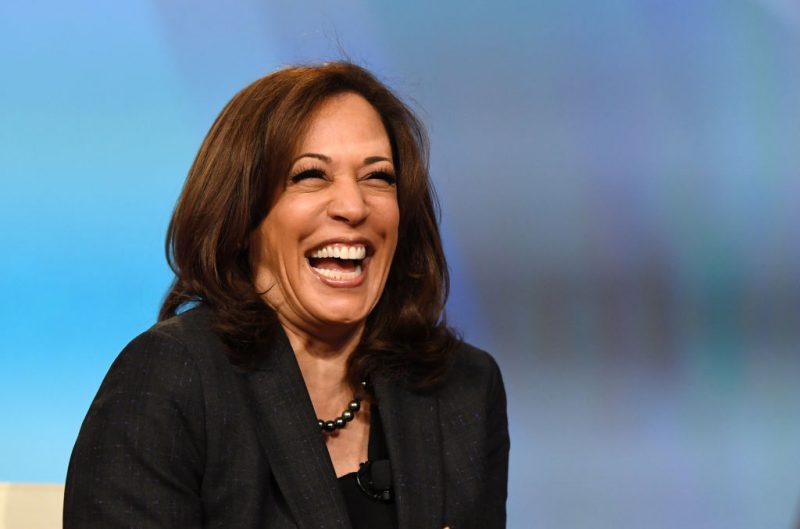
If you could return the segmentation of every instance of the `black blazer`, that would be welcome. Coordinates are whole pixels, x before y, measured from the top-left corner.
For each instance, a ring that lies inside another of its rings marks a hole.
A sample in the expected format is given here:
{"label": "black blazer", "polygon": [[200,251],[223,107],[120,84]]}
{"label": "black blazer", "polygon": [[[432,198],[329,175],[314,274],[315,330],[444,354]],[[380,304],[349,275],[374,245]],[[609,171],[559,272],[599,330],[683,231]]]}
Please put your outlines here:
{"label": "black blazer", "polygon": [[[113,363],[83,423],[69,464],[64,505],[64,529],[104,528],[223,529],[268,528],[350,528],[347,511],[295,357],[284,333],[262,356],[257,370],[247,370],[230,365],[225,346],[211,329],[209,308],[199,307],[157,324],[131,342]],[[380,411],[392,466],[397,517],[399,529],[440,529],[447,525],[454,529],[504,527],[509,443],[504,389],[498,366],[487,353],[462,343],[445,384],[433,394],[419,394],[380,377],[372,382]]]}

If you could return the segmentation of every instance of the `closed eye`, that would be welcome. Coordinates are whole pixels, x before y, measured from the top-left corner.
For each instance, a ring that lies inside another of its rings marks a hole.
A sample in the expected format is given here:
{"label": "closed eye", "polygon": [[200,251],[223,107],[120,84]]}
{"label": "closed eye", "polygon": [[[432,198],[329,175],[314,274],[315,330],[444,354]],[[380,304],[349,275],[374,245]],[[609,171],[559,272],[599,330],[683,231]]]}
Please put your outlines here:
{"label": "closed eye", "polygon": [[326,177],[325,173],[320,169],[313,169],[309,169],[303,170],[298,173],[293,175],[290,179],[292,183],[297,183],[309,179],[314,179],[318,178],[323,179]]}
{"label": "closed eye", "polygon": [[369,174],[364,178],[367,180],[381,180],[391,185],[396,184],[397,178],[393,173],[386,171],[376,171]]}

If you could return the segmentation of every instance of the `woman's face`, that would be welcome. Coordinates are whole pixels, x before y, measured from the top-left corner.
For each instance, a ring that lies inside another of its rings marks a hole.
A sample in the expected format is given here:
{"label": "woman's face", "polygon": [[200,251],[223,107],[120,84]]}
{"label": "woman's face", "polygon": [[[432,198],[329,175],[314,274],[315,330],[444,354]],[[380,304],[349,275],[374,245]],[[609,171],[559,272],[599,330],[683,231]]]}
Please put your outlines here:
{"label": "woman's face", "polygon": [[381,296],[397,245],[399,214],[390,141],[378,113],[363,97],[352,92],[327,98],[312,115],[307,132],[301,141],[285,186],[269,213],[254,234],[252,245],[255,284],[270,306],[276,310],[282,324],[302,333],[312,335],[361,326]]}

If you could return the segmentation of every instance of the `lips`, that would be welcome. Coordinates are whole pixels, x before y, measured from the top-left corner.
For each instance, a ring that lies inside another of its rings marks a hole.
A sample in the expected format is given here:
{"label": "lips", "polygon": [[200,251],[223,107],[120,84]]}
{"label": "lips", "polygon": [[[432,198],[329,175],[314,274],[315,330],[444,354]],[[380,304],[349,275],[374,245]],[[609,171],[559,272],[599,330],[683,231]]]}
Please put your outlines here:
{"label": "lips", "polygon": [[374,251],[368,241],[349,241],[345,242],[337,241],[327,241],[313,249],[306,254],[306,258],[313,273],[318,276],[323,283],[338,287],[351,287],[360,285],[363,281],[368,262]]}

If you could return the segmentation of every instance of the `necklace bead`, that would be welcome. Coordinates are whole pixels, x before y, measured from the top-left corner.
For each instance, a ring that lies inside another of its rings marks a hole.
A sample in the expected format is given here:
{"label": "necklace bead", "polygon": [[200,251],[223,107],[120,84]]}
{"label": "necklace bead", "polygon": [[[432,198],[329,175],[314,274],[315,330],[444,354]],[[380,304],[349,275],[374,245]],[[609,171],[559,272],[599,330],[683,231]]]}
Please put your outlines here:
{"label": "necklace bead", "polygon": [[[324,433],[329,433],[344,427],[355,418],[355,414],[361,409],[361,399],[356,396],[355,395],[346,408],[339,417],[337,417],[332,420],[323,420],[318,418],[318,428]],[[365,380],[360,383],[363,388],[367,388],[367,382]]]}
{"label": "necklace bead", "polygon": [[318,418],[318,426],[322,432],[330,433],[338,429],[344,428],[348,423],[354,419],[355,415],[361,408],[360,399],[355,397],[349,403],[347,408],[341,415],[332,420],[323,420]]}

